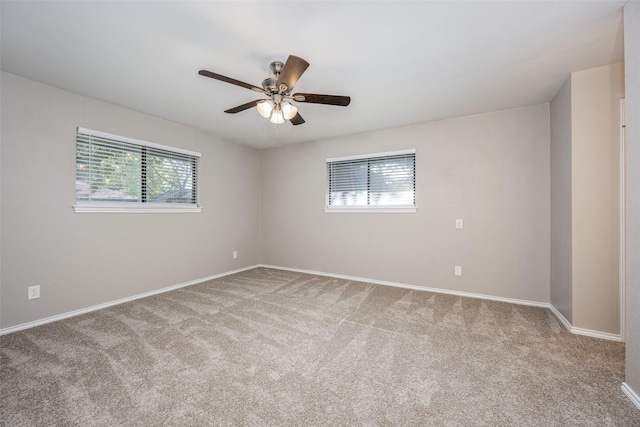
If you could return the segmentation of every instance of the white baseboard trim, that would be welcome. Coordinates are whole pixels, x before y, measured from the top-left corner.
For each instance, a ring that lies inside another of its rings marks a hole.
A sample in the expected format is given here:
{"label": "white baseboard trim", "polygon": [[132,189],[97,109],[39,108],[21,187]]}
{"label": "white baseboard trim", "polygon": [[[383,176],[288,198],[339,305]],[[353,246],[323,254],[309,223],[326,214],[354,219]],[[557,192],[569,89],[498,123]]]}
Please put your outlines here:
{"label": "white baseboard trim", "polygon": [[570,322],[551,304],[549,304],[549,307],[552,312],[565,328],[570,332],[572,332],[572,326]]}
{"label": "white baseboard trim", "polygon": [[474,298],[508,303],[546,308],[551,306],[547,303],[494,296],[488,295],[471,293],[460,291],[455,291],[438,288],[434,288],[395,282],[383,281],[374,279],[351,276],[301,269],[261,264],[259,267],[269,268],[295,272],[331,277],[342,279],[369,283],[415,290],[426,291],[442,294],[446,294]]}
{"label": "white baseboard trim", "polygon": [[585,329],[574,327],[569,331],[574,334],[592,337],[597,338],[614,341],[623,342],[622,336],[618,334],[614,334]]}
{"label": "white baseboard trim", "polygon": [[548,303],[479,294],[413,285],[395,282],[383,281],[374,279],[309,270],[262,264],[258,264],[235,270],[166,287],[152,291],[65,313],[5,328],[0,329],[0,336],[57,321],[143,298],[171,291],[177,289],[260,267],[310,274],[395,287],[473,298],[545,308],[549,308],[570,333],[615,341],[623,341],[622,336],[613,334],[573,327],[555,307]]}
{"label": "white baseboard trim", "polygon": [[248,267],[226,272],[219,274],[182,283],[143,293],[97,305],[60,314],[6,328],[0,329],[0,336],[14,332],[31,328],[64,319],[106,308],[143,298],[167,292],[181,288],[226,276],[255,268],[259,265],[253,265]]}
{"label": "white baseboard trim", "polygon": [[318,275],[356,281],[410,289],[426,291],[443,294],[482,299],[501,302],[546,308],[550,309],[554,315],[558,318],[568,331],[574,334],[615,341],[623,341],[622,335],[613,334],[573,327],[559,311],[549,303],[540,302],[479,294],[435,288],[379,280],[345,275],[335,274],[311,270],[292,268],[272,265],[260,264],[259,267],[277,269],[308,274]]}
{"label": "white baseboard trim", "polygon": [[623,342],[623,337],[619,334],[614,334],[580,328],[574,327],[570,323],[553,305],[549,304],[549,307],[552,312],[565,327],[569,332],[577,335],[581,335],[596,338],[614,341]]}
{"label": "white baseboard trim", "polygon": [[621,388],[622,390],[634,404],[639,410],[640,408],[640,396],[633,391],[626,382],[623,382]]}

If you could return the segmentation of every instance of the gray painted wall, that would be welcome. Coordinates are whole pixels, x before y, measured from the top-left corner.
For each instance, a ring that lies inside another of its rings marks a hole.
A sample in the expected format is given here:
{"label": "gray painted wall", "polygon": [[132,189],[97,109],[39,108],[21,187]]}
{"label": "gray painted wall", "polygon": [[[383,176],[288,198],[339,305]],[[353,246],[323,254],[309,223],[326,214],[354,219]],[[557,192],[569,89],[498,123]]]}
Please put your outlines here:
{"label": "gray painted wall", "polygon": [[625,383],[640,397],[640,54],[640,2],[629,2],[624,6],[625,71],[626,109],[626,265],[626,372]]}
{"label": "gray painted wall", "polygon": [[571,77],[569,77],[550,103],[550,164],[551,200],[550,204],[551,218],[550,254],[551,258],[550,293],[550,302],[571,324],[572,320],[572,236],[571,155]]}
{"label": "gray painted wall", "polygon": [[[549,105],[536,106],[454,119],[264,150],[262,157],[262,261],[266,264],[460,291],[540,302],[549,302],[550,249],[549,236],[549,156]],[[419,212],[413,214],[365,213],[325,213],[326,158],[416,148],[416,198]],[[464,219],[464,229],[455,229],[456,218]],[[462,265],[462,276],[454,276],[454,265]]]}
{"label": "gray painted wall", "polygon": [[[259,263],[259,190],[260,152],[237,144],[223,142],[193,129],[120,107],[67,92],[6,73],[1,74],[1,133],[2,145],[1,174],[2,238],[0,327],[4,328],[245,267]],[[72,208],[75,196],[75,130],[79,126],[201,152],[200,173],[200,199],[203,209],[201,213],[179,214],[75,214]],[[27,301],[27,286],[41,285],[41,299]],[[232,260],[233,250],[239,251],[239,259]]]}
{"label": "gray painted wall", "polygon": [[614,64],[573,73],[571,77],[572,163],[572,233],[573,327],[615,334],[620,334],[619,260],[620,234],[620,185],[620,99],[624,98],[624,70],[622,64]]}
{"label": "gray painted wall", "polygon": [[624,72],[622,64],[614,64],[573,73],[553,99],[551,105],[551,271],[550,289],[552,305],[576,328],[616,335],[620,334],[619,254],[620,238],[620,168],[620,119],[619,104],[624,95]]}
{"label": "gray painted wall", "polygon": [[[561,219],[572,211],[566,204],[566,185],[572,185],[571,147],[555,144],[573,133],[560,125],[569,117],[566,97],[574,97],[568,83],[550,104],[516,109],[258,151],[223,141],[177,124],[2,73],[2,161],[1,165],[2,239],[0,327],[4,328],[260,263],[531,301],[552,303],[570,320],[575,318],[575,292],[558,274],[556,250],[570,251],[572,236]],[[202,152],[201,196],[202,214],[75,214],[71,207],[74,201],[75,126],[81,126]],[[325,158],[395,150],[417,148],[417,214],[363,214],[325,213]],[[618,310],[599,307],[616,299],[615,289],[602,300],[597,288],[588,302],[579,305],[613,320]],[[27,301],[25,289],[32,284],[42,285],[42,299]],[[587,328],[615,333],[598,319]],[[463,266],[462,277],[453,276],[454,264]],[[454,228],[455,219],[462,218],[466,226],[460,230]],[[231,259],[232,250],[239,250],[240,259]],[[549,287],[549,277],[563,285]],[[571,269],[571,259],[558,268]],[[599,190],[614,192],[610,185]],[[559,229],[562,240],[554,240]]]}

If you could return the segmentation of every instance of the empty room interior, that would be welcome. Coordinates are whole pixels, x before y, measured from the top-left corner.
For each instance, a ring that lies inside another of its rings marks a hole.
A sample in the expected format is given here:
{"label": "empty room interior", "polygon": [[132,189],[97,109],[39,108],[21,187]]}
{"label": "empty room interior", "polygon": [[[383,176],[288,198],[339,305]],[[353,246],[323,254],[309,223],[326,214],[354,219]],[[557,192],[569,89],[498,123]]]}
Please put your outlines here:
{"label": "empty room interior", "polygon": [[0,426],[100,425],[557,425],[640,426],[640,1],[431,1],[85,2],[0,1]]}

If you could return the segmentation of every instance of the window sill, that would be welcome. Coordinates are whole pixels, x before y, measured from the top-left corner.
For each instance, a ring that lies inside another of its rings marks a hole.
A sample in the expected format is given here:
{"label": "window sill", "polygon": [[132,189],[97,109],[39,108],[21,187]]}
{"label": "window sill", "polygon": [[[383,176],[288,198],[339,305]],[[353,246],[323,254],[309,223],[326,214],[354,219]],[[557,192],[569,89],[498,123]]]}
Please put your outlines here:
{"label": "window sill", "polygon": [[328,213],[417,213],[417,207],[357,207],[351,206],[349,207],[325,207],[325,212]]}
{"label": "window sill", "polygon": [[202,208],[198,206],[189,206],[177,207],[173,206],[169,207],[157,206],[116,206],[110,205],[100,206],[78,205],[73,206],[75,213],[141,213],[145,214],[150,213],[197,213],[201,212]]}

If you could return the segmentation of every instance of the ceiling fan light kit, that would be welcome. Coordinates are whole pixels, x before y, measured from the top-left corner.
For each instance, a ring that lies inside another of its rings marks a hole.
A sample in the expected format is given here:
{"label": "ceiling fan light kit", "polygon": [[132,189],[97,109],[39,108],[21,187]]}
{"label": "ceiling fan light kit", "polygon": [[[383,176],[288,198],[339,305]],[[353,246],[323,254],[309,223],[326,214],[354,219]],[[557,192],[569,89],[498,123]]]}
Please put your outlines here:
{"label": "ceiling fan light kit", "polygon": [[285,64],[277,60],[270,64],[270,68],[274,75],[263,80],[262,88],[206,70],[199,70],[200,75],[246,88],[266,95],[269,99],[260,99],[226,110],[226,113],[234,114],[248,109],[254,106],[262,117],[269,119],[271,123],[281,124],[288,120],[294,125],[299,125],[305,123],[298,110],[290,101],[342,106],[347,106],[350,102],[350,97],[346,96],[295,93],[291,94],[294,86],[310,64],[303,59],[290,54]]}

